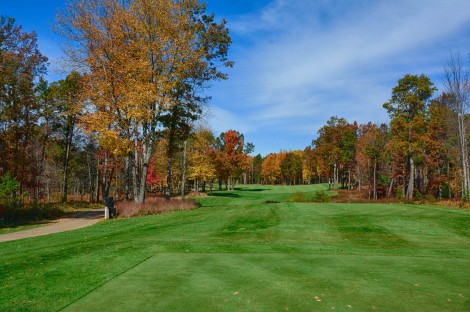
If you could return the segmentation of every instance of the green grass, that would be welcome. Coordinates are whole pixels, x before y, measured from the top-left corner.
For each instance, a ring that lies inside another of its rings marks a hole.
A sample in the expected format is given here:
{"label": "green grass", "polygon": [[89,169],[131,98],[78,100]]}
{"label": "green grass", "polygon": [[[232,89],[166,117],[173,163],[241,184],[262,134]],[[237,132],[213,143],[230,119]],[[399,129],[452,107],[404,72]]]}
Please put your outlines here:
{"label": "green grass", "polygon": [[103,222],[80,230],[0,244],[0,311],[11,311],[173,311],[422,311],[470,311],[470,212],[433,206],[374,204],[300,203],[290,201],[291,193],[302,192],[309,196],[319,190],[326,190],[324,185],[311,186],[244,186],[232,192],[216,192],[213,197],[200,198],[201,208],[191,211]]}

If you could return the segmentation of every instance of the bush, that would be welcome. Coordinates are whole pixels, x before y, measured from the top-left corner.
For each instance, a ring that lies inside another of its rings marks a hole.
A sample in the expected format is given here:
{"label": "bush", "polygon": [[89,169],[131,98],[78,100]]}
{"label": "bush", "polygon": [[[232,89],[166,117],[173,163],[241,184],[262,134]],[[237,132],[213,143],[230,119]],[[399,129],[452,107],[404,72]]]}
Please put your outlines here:
{"label": "bush", "polygon": [[318,191],[314,193],[313,198],[312,200],[315,202],[319,202],[324,203],[329,202],[331,201],[331,197],[329,196],[327,192],[323,191]]}
{"label": "bush", "polygon": [[154,197],[146,199],[145,203],[138,203],[130,201],[128,202],[121,202],[116,205],[116,209],[118,217],[129,218],[137,216],[143,216],[148,215],[159,214],[174,211],[188,210],[195,209],[201,205],[193,199],[187,199],[183,201],[179,198],[171,198],[169,202],[165,198],[159,197]]}
{"label": "bush", "polygon": [[418,200],[420,200],[424,197],[423,196],[419,190],[415,190],[415,193],[414,198]]}
{"label": "bush", "polygon": [[290,197],[290,201],[295,202],[303,203],[308,202],[308,200],[305,194],[301,192],[294,192]]}
{"label": "bush", "polygon": [[423,198],[425,201],[429,202],[434,203],[436,202],[436,198],[431,194],[426,194],[428,195],[424,195]]}
{"label": "bush", "polygon": [[401,189],[400,187],[396,189],[395,194],[397,199],[404,199],[404,196],[402,188]]}

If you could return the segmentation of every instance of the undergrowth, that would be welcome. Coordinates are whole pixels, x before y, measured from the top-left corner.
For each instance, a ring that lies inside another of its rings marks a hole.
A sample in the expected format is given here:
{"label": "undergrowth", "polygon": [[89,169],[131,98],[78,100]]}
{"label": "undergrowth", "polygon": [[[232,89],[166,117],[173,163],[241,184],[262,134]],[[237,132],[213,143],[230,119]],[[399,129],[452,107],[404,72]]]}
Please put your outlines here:
{"label": "undergrowth", "polygon": [[58,219],[75,212],[96,208],[103,208],[103,204],[96,204],[85,202],[70,202],[68,203],[49,203],[36,205],[28,204],[22,204],[14,203],[4,204],[0,206],[0,228],[16,227],[26,225],[36,224]]}
{"label": "undergrowth", "polygon": [[118,217],[125,218],[129,218],[137,216],[141,216],[165,213],[174,211],[189,210],[199,207],[199,204],[193,199],[187,199],[183,201],[179,198],[171,198],[168,202],[165,198],[159,197],[153,197],[151,198],[147,198],[144,203],[130,202],[121,202],[116,204],[116,208]]}
{"label": "undergrowth", "polygon": [[290,201],[295,202],[301,203],[316,202],[324,203],[329,202],[331,201],[331,197],[327,192],[323,191],[315,191],[311,196],[307,196],[305,193],[301,192],[297,192],[293,193],[290,197]]}

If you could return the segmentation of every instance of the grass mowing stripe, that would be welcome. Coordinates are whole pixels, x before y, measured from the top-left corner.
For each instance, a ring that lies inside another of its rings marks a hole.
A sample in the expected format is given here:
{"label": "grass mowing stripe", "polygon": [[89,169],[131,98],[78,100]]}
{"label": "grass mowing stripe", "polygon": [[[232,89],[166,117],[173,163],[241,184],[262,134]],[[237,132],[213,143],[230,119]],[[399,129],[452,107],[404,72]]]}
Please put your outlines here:
{"label": "grass mowing stripe", "polygon": [[[123,310],[120,300],[126,305],[140,307],[144,310],[186,311],[191,308],[202,310],[207,301],[212,311],[232,311],[299,310],[350,310],[366,311],[374,309],[388,311],[422,310],[431,311],[470,311],[470,292],[468,280],[470,273],[470,212],[430,206],[406,205],[320,203],[296,203],[290,201],[290,194],[296,192],[310,193],[326,188],[322,185],[304,186],[247,186],[218,196],[199,198],[202,207],[197,210],[105,222],[86,229],[37,238],[0,244],[0,311],[41,311],[78,309],[103,293],[101,310]],[[121,293],[117,301],[110,300],[114,293]],[[272,205],[267,201],[280,201]]]}
{"label": "grass mowing stripe", "polygon": [[[442,277],[458,277],[461,269],[469,265],[468,258],[462,261],[437,259],[411,259],[404,257],[398,260],[394,257],[322,256],[302,254],[293,255],[289,254],[219,254],[161,253],[141,265],[113,280],[106,285],[70,307],[66,311],[123,311],[245,311],[292,310],[310,311],[314,310],[325,311],[333,309],[346,310],[350,304],[357,311],[379,310],[391,311],[419,310],[424,305],[430,308],[426,311],[456,311],[461,310],[470,291],[465,286],[465,279],[455,283],[443,282]],[[437,267],[441,263],[445,267]]]}
{"label": "grass mowing stripe", "polygon": [[129,271],[143,263],[147,261],[151,258],[155,256],[153,255],[150,256],[144,259],[140,262],[116,275],[110,279],[98,285],[94,288],[89,291],[79,298],[71,302],[65,306],[60,309],[59,311],[61,311],[65,309],[69,306],[73,304],[81,299],[85,297],[89,294],[97,290],[101,287],[108,283],[114,279],[119,277],[120,275],[124,274]]}

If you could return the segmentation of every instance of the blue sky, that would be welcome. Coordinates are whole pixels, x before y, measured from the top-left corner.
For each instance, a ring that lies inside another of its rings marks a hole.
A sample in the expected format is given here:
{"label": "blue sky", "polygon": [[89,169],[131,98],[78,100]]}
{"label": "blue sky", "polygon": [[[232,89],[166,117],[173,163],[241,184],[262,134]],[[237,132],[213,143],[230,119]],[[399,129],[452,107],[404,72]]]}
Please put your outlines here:
{"label": "blue sky", "polygon": [[[230,128],[244,133],[246,140],[255,143],[255,153],[267,154],[281,150],[302,149],[309,145],[319,129],[332,115],[343,117],[351,121],[385,123],[388,119],[382,104],[387,101],[396,82],[407,73],[428,75],[441,91],[441,74],[451,51],[459,51],[465,57],[470,51],[470,0],[397,0],[393,1],[377,0],[329,0],[208,0],[208,11],[226,19],[233,39],[230,55],[236,66],[229,71],[230,80],[213,83],[209,93],[212,97],[206,121],[217,134]],[[14,17],[27,31],[36,30],[41,51],[50,58],[49,81],[63,77],[57,61],[61,57],[60,40],[50,30],[57,9],[64,6],[65,0],[31,1],[19,1],[0,0],[0,14]]]}

